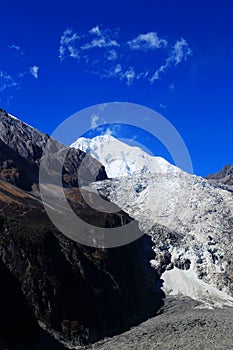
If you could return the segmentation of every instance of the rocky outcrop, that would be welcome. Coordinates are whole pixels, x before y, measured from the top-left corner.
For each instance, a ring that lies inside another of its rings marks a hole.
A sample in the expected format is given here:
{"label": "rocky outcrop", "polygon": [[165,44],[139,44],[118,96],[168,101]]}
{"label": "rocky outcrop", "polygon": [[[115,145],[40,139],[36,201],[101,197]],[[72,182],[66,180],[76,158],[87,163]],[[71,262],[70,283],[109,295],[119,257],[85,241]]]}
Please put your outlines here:
{"label": "rocky outcrop", "polygon": [[[19,120],[0,109],[0,177],[29,191],[34,183],[38,183],[39,179],[39,167],[42,156],[46,157],[43,163],[46,166],[50,167],[53,174],[57,172],[57,168],[62,164],[62,172],[64,185],[75,186],[85,185],[94,180],[102,180],[107,178],[104,167],[97,161],[83,152],[63,145],[55,140],[50,138],[48,134],[44,134]],[[78,179],[78,174],[79,168],[82,163],[85,157],[83,177]],[[45,155],[43,153],[47,144],[48,150]],[[21,182],[21,178],[25,178],[25,183]],[[63,155],[64,157],[64,165],[63,162]]]}
{"label": "rocky outcrop", "polygon": [[209,180],[212,180],[216,182],[225,184],[226,185],[233,185],[233,165],[226,165],[222,170],[215,174],[208,175],[206,178]]}

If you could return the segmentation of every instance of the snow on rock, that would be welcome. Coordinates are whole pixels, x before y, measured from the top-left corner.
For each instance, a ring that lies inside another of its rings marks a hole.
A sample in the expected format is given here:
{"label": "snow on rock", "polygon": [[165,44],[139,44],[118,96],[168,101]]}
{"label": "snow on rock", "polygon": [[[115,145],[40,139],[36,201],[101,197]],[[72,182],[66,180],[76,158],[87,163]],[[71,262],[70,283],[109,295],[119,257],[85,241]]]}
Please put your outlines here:
{"label": "snow on rock", "polygon": [[180,169],[172,165],[164,159],[160,157],[155,157],[151,156],[138,147],[132,147],[108,135],[104,135],[102,136],[97,136],[92,139],[84,138],[80,138],[70,146],[76,148],[77,148],[91,155],[92,156],[105,166],[108,177],[112,178],[146,173],[169,172],[180,172]]}
{"label": "snow on rock", "polygon": [[228,306],[233,307],[233,298],[227,294],[218,290],[218,289],[198,279],[192,270],[181,270],[175,267],[173,270],[165,271],[162,277],[164,281],[163,289],[166,295],[178,296],[187,296],[204,304],[198,307],[204,307],[209,308],[218,307],[220,308]]}
{"label": "snow on rock", "polygon": [[182,172],[151,174],[109,180],[92,184],[93,187],[108,197],[108,199],[119,206],[132,217],[138,221],[141,229],[152,236],[155,245],[154,249],[158,260],[153,262],[154,266],[161,267],[161,261],[167,260],[165,265],[182,266],[186,261],[190,261],[190,267],[199,278],[225,292],[233,295],[233,267],[232,253],[233,245],[233,190],[225,186],[212,183],[205,179]]}
{"label": "snow on rock", "polygon": [[[194,277],[203,281],[198,285],[204,287],[204,282],[215,288],[233,296],[233,260],[232,256],[233,244],[233,191],[231,187],[215,183],[194,175],[188,174],[159,157],[150,156],[139,148],[126,145],[110,136],[99,136],[91,140],[82,138],[72,145],[89,153],[105,165],[107,173],[111,180],[94,183],[91,187],[103,194],[112,202],[116,204],[133,218],[139,221],[139,225],[142,231],[151,235],[155,244],[154,249],[157,257],[151,263],[161,275],[166,270],[177,268],[182,269],[180,276],[194,280]],[[191,270],[188,274],[182,270],[187,268]],[[169,276],[179,273],[175,272],[169,272]],[[177,292],[176,287],[172,288]]]}

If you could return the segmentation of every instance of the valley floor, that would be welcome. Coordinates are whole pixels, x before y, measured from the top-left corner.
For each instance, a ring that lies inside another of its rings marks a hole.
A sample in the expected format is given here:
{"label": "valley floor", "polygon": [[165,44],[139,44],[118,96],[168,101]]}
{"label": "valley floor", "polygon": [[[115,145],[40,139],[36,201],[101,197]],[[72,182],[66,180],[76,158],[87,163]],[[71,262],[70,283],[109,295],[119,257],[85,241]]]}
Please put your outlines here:
{"label": "valley floor", "polygon": [[226,308],[206,309],[200,308],[200,303],[189,298],[167,297],[161,314],[122,334],[109,339],[104,340],[86,348],[96,350],[153,350],[157,349],[164,350],[172,350],[176,349],[183,350],[233,350],[233,307]]}

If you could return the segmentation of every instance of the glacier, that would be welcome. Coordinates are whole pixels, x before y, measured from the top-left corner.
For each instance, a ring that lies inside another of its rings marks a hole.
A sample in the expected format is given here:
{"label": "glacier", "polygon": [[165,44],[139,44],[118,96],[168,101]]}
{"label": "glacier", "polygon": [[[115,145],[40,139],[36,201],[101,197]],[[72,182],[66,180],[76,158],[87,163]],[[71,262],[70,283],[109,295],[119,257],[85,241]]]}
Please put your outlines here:
{"label": "glacier", "polygon": [[[139,222],[140,230],[152,236],[156,258],[151,263],[156,269],[167,276],[168,271],[174,274],[177,267],[183,270],[187,261],[192,275],[192,282],[196,278],[227,295],[233,296],[233,263],[232,259],[233,239],[233,188],[195,175],[188,174],[160,157],[154,157],[148,154],[138,147],[131,147],[108,135],[104,135],[89,139],[81,138],[71,145],[90,154],[105,166],[107,174],[110,179],[93,183],[91,187],[117,205]],[[166,288],[181,294],[181,288],[170,286]],[[232,299],[226,297],[229,303],[233,304]],[[177,278],[169,278],[174,284]],[[205,285],[198,283],[199,289]]]}

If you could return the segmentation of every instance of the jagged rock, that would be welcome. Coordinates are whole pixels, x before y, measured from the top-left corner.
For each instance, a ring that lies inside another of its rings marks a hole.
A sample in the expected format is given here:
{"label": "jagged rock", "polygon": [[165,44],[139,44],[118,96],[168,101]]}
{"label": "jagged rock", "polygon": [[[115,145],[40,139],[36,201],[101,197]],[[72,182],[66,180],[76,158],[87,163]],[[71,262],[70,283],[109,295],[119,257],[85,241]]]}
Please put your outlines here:
{"label": "jagged rock", "polygon": [[[50,170],[53,174],[57,172],[58,164],[63,164],[63,170],[62,172],[64,184],[71,186],[75,186],[86,185],[94,179],[99,180],[108,179],[104,167],[97,161],[83,152],[63,145],[55,140],[50,138],[47,134],[44,134],[5,112],[4,110],[0,109],[0,177],[29,191],[34,183],[38,183],[39,177],[39,167],[46,145],[49,151],[43,156],[48,158],[43,163],[44,166],[50,166]],[[82,177],[78,179],[78,170],[85,157],[85,171]],[[25,183],[21,180],[25,177]],[[63,162],[63,154],[64,156],[64,163]]]}

